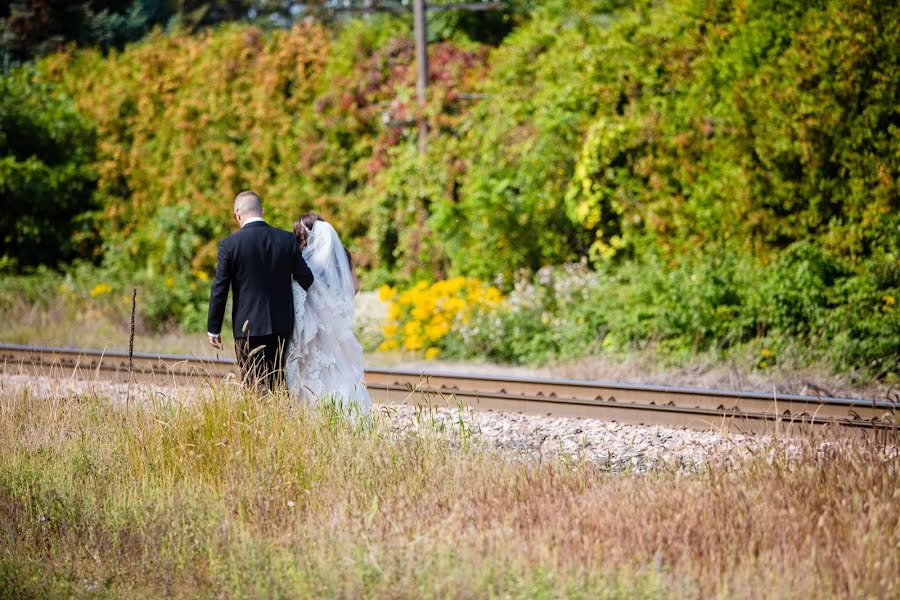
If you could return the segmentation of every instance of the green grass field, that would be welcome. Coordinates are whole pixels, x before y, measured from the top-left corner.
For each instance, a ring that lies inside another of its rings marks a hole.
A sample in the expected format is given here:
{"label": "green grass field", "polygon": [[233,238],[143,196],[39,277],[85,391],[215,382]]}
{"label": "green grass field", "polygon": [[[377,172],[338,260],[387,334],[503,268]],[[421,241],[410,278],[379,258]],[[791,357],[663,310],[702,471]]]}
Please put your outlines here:
{"label": "green grass field", "polygon": [[873,445],[826,444],[811,440],[798,455],[789,456],[775,445],[736,467],[707,466],[692,475],[663,470],[644,475],[607,473],[597,466],[563,457],[539,461],[497,452],[480,445],[476,433],[455,443],[423,419],[418,429],[396,433],[382,415],[349,421],[331,411],[292,407],[285,397],[261,399],[226,389],[124,405],[94,396],[42,399],[7,387],[0,400],[0,597],[362,597],[429,598],[896,597],[900,590],[900,524],[896,508],[900,493],[897,455]]}

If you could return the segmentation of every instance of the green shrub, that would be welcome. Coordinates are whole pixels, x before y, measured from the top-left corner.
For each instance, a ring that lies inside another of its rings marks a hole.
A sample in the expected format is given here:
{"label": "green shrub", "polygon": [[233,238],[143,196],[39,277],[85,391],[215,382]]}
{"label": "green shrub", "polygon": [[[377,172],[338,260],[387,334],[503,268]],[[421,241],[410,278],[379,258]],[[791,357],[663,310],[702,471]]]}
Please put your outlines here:
{"label": "green shrub", "polygon": [[55,86],[37,81],[31,69],[22,69],[0,79],[0,192],[3,208],[0,215],[0,269],[17,271],[40,265],[58,265],[78,256],[91,256],[93,238],[89,215],[95,207],[93,195],[97,178],[92,165],[95,155],[95,133],[92,123],[77,112],[73,103]]}
{"label": "green shrub", "polygon": [[765,293],[768,325],[774,330],[785,334],[800,335],[813,332],[820,333],[832,308],[841,301],[839,283],[843,283],[848,273],[847,269],[824,249],[808,242],[800,242],[787,249],[778,259],[771,269],[767,289]]}
{"label": "green shrub", "polygon": [[768,268],[729,249],[707,250],[672,266],[658,261],[632,262],[604,271],[591,271],[584,264],[542,269],[535,277],[519,278],[504,303],[463,325],[457,324],[442,344],[446,356],[467,358],[486,357],[505,362],[524,364],[602,354],[621,356],[651,344],[661,360],[678,363],[689,360],[700,352],[743,353],[745,348],[764,348],[758,367],[771,367],[780,348],[803,349],[799,363],[820,362],[842,372],[858,370],[860,377],[873,376],[883,380],[896,380],[900,353],[900,291],[896,261],[874,260],[864,274],[850,276],[841,263],[813,245],[799,244]]}

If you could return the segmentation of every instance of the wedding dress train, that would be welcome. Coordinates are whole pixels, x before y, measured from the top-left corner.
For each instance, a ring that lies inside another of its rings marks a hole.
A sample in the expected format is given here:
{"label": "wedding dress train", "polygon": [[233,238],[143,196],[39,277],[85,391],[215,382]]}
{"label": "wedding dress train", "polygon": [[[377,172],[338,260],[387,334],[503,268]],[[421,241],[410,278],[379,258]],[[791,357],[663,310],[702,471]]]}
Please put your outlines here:
{"label": "wedding dress train", "polygon": [[363,351],[353,332],[354,304],[355,293],[348,257],[334,228],[326,221],[317,221],[310,230],[309,242],[302,254],[316,279],[307,292],[294,281],[293,286],[295,324],[286,359],[286,377],[289,390],[302,399],[314,403],[332,401],[350,414],[367,414],[371,407],[371,400],[364,383],[364,366]]}

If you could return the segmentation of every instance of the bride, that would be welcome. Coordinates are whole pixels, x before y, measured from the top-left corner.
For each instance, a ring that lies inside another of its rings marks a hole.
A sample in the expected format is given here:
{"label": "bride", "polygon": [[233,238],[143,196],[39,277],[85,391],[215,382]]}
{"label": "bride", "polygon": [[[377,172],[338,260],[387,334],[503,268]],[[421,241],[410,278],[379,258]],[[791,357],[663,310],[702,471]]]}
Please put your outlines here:
{"label": "bride", "polygon": [[306,213],[295,223],[293,230],[302,250],[303,257],[314,275],[314,282],[307,292],[294,281],[293,288],[295,325],[286,360],[286,374],[288,389],[302,399],[312,402],[332,401],[346,412],[353,414],[366,414],[370,410],[371,400],[364,384],[363,351],[353,332],[354,299],[359,287],[350,255],[345,249],[332,225],[315,213]]}

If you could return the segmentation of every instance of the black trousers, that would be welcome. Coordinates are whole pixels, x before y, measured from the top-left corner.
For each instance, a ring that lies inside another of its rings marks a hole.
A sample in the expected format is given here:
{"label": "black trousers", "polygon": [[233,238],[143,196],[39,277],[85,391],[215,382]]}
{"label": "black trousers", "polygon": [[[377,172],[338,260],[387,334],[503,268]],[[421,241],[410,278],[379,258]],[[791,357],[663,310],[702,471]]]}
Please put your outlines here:
{"label": "black trousers", "polygon": [[242,384],[249,389],[255,389],[261,392],[268,390],[274,390],[284,385],[284,368],[287,343],[289,336],[273,335],[263,336],[252,336],[235,339],[235,350],[242,377]]}

